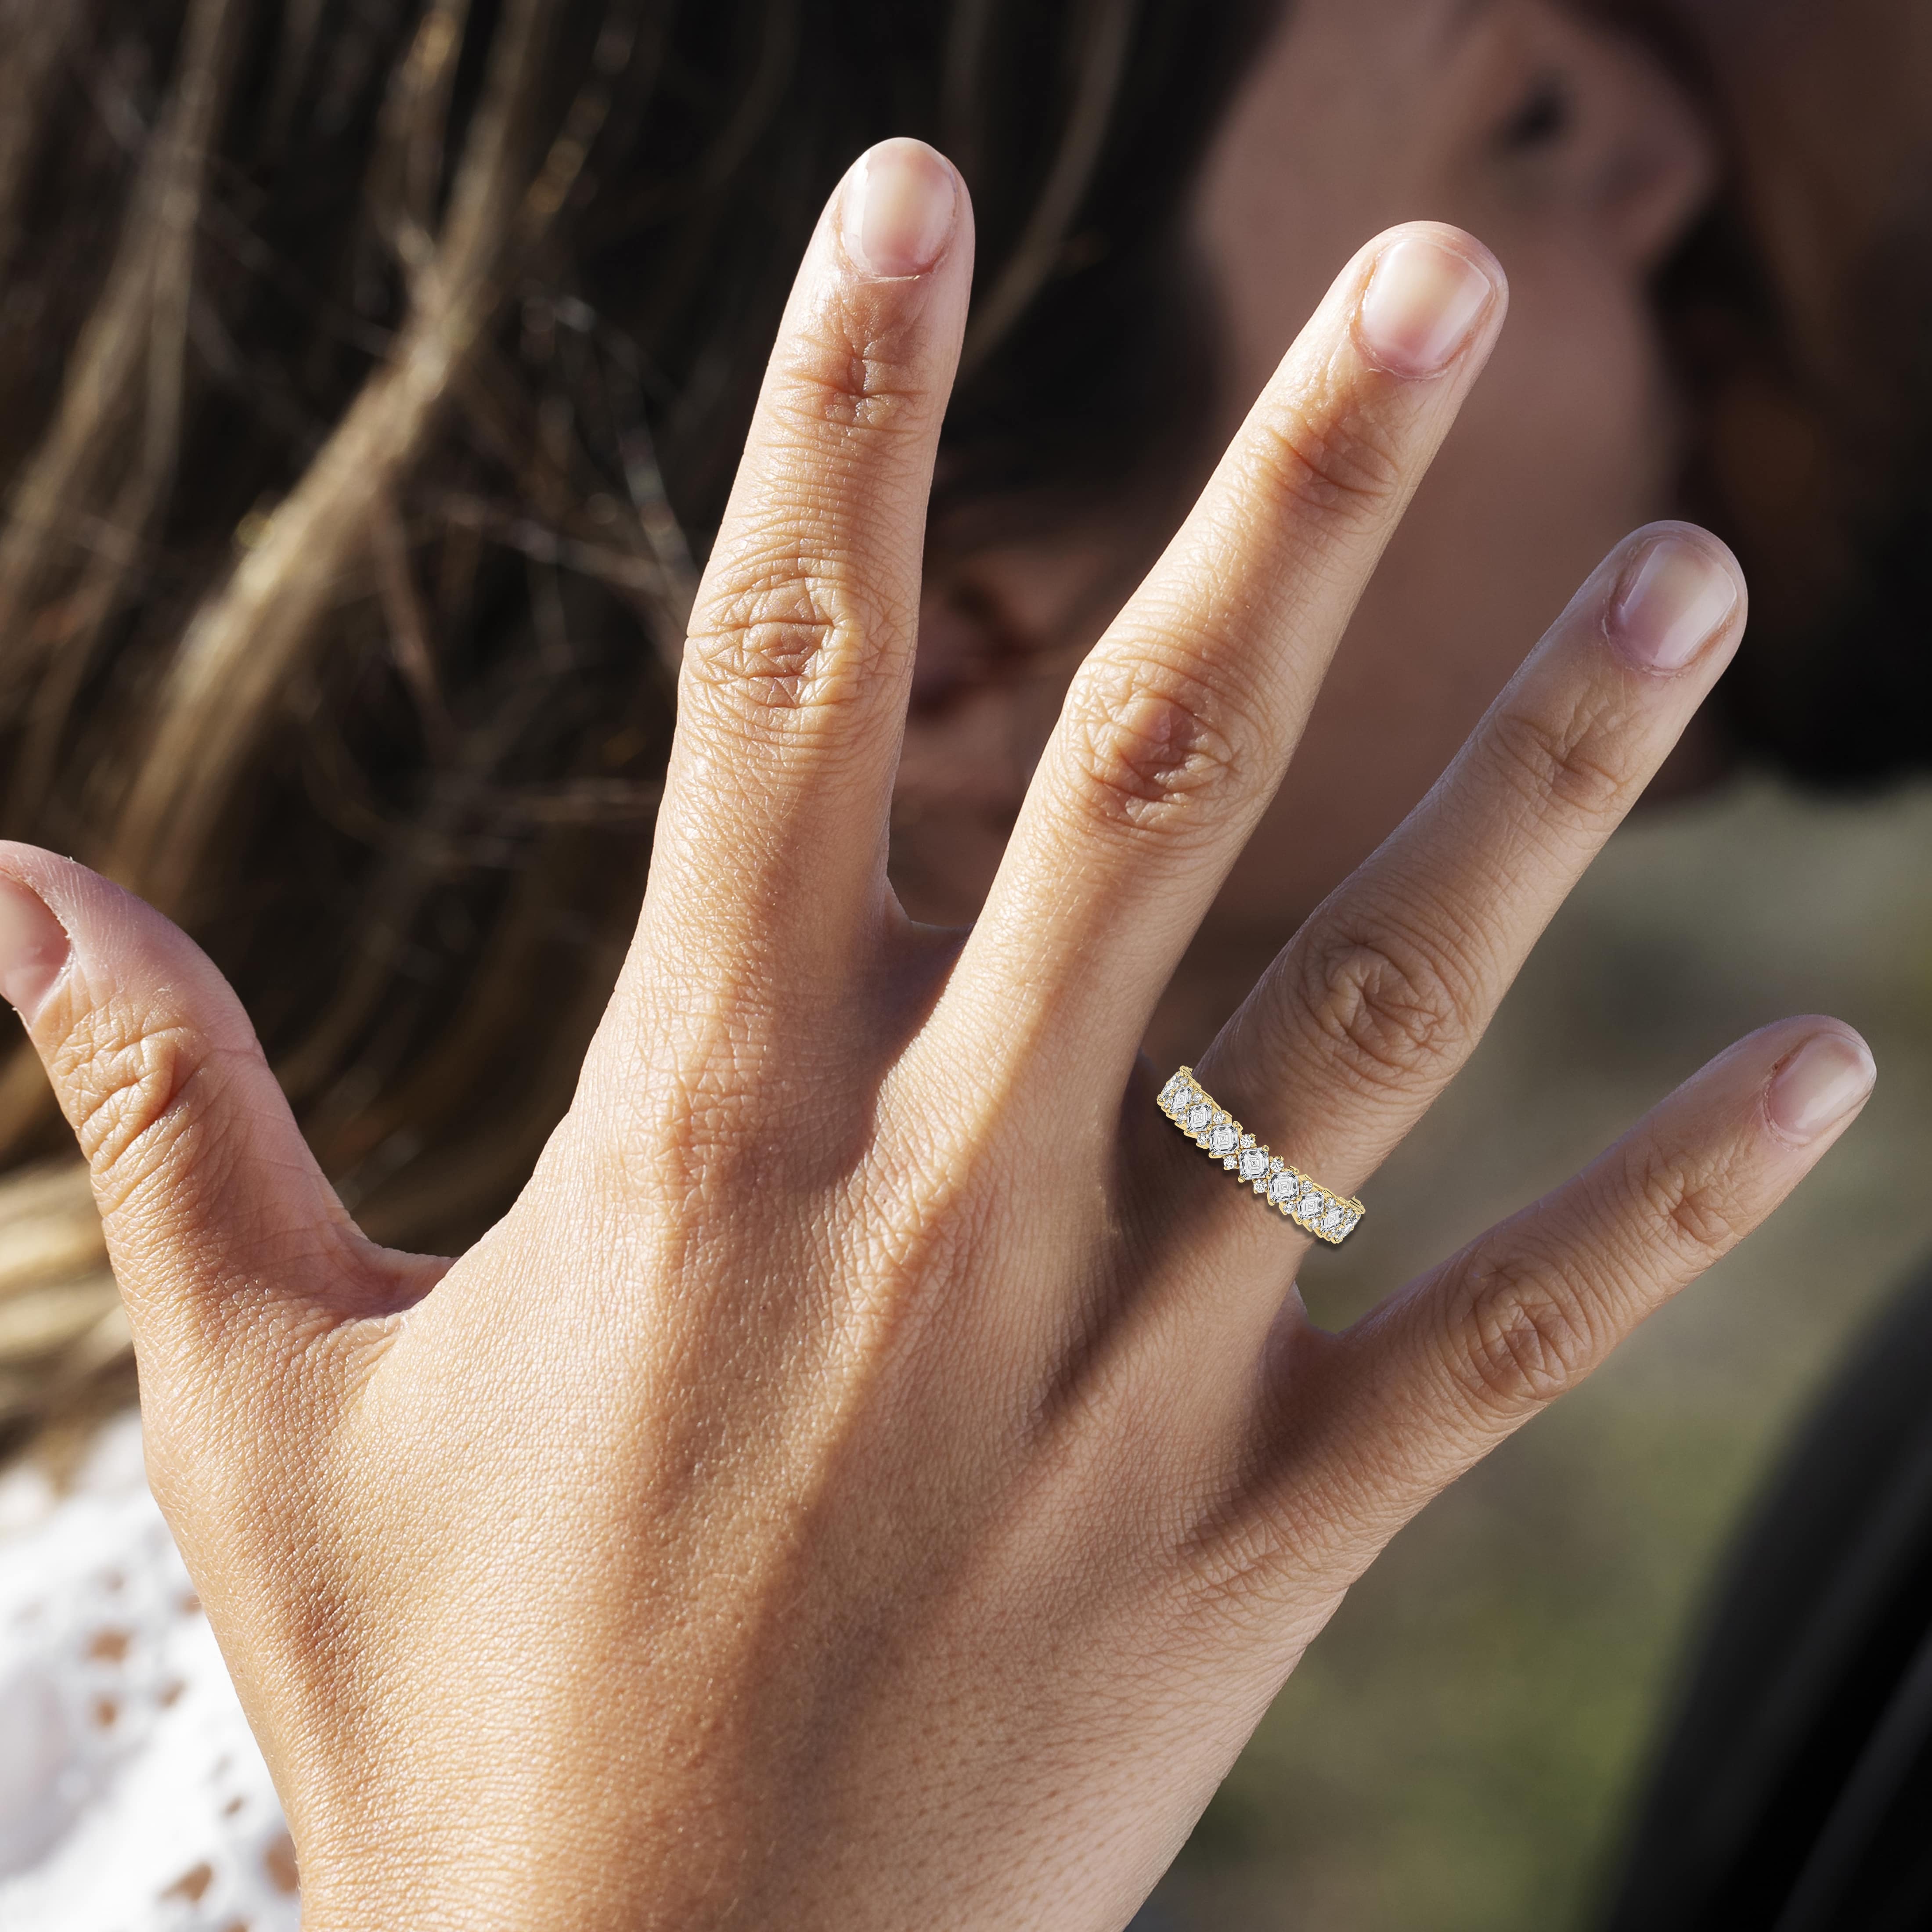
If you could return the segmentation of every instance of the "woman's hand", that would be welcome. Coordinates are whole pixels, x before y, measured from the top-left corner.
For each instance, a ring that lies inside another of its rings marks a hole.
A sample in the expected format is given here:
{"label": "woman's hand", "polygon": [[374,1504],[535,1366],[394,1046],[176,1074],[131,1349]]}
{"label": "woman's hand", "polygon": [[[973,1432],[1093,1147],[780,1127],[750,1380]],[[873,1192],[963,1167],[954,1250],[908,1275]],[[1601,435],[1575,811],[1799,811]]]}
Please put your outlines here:
{"label": "woman's hand", "polygon": [[[86,1153],[139,1344],[151,1469],[277,1777],[299,1844],[307,1928],[1119,1928],[1155,1881],[1300,1653],[1396,1528],[1768,1214],[1858,1110],[1873,1078],[1863,1044],[1832,1022],[1792,1020],[1734,1047],[1575,1179],[1333,1336],[1309,1324],[1292,1286],[1306,1240],[1164,1122],[1138,1048],[1155,1002],[1280,777],[1358,594],[1502,323],[1501,273],[1466,236],[1423,225],[1382,237],[1343,271],[1168,553],[1076,677],[980,922],[964,936],[910,926],[886,884],[886,823],[913,652],[926,497],[968,297],[971,220],[957,176],[928,149],[894,142],[859,164],[819,229],[788,314],[686,655],[679,732],[638,936],[568,1117],[508,1217],[453,1264],[378,1251],[359,1234],[309,1159],[233,995],[188,940],[145,907],[70,863],[17,845],[0,850],[0,984],[22,1012]],[[1466,1058],[1539,931],[1667,752],[1736,644],[1744,596],[1720,545],[1674,526],[1636,536],[1585,586],[1409,822],[1312,918],[1201,1062],[1203,1082],[1286,1158],[1342,1193],[1364,1183]]]}

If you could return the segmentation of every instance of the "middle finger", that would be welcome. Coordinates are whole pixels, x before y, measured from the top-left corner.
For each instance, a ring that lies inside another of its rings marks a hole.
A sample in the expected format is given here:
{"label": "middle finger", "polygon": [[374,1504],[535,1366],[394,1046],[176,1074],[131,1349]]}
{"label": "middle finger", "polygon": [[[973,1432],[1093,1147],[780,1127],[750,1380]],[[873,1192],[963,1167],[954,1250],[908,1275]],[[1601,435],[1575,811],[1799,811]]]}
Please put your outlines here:
{"label": "middle finger", "polygon": [[1451,227],[1417,223],[1372,242],[1344,272],[1265,391],[1167,553],[1077,674],[1034,780],[988,902],[953,979],[970,1058],[1105,1108],[1114,1104],[1157,998],[1278,784],[1354,607],[1494,340],[1506,299],[1502,271],[1481,245]]}

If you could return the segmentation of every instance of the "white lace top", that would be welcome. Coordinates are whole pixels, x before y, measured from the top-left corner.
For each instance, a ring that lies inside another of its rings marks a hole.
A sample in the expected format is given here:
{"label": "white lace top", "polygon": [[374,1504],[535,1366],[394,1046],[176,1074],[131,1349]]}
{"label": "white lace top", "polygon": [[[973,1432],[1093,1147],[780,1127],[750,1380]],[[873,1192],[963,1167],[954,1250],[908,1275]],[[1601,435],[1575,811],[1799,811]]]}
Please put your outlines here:
{"label": "white lace top", "polygon": [[0,1480],[0,1932],[296,1932],[299,1916],[292,1850],[273,1789],[199,1603],[142,1475],[138,1418],[129,1417],[104,1432],[72,1492],[58,1498],[38,1471],[19,1468]]}

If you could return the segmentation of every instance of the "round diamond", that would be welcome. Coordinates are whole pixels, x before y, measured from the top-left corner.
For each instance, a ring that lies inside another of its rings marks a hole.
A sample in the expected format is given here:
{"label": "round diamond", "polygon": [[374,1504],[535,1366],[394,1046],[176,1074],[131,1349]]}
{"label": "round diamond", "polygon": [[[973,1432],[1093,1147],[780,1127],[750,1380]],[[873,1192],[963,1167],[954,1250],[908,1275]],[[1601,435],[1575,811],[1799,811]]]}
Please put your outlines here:
{"label": "round diamond", "polygon": [[1203,1102],[1198,1101],[1189,1109],[1185,1122],[1190,1132],[1198,1133],[1208,1127],[1212,1118],[1212,1109]]}
{"label": "round diamond", "polygon": [[1275,1173],[1269,1184],[1269,1198],[1279,1204],[1292,1203],[1298,1191],[1298,1184],[1294,1176],[1285,1172]]}
{"label": "round diamond", "polygon": [[1226,1156],[1235,1148],[1240,1137],[1233,1124],[1225,1122],[1214,1127],[1209,1139],[1209,1151],[1215,1156]]}
{"label": "round diamond", "polygon": [[1269,1160],[1264,1150],[1252,1148],[1244,1151],[1240,1158],[1240,1172],[1243,1180],[1252,1181],[1266,1173]]}

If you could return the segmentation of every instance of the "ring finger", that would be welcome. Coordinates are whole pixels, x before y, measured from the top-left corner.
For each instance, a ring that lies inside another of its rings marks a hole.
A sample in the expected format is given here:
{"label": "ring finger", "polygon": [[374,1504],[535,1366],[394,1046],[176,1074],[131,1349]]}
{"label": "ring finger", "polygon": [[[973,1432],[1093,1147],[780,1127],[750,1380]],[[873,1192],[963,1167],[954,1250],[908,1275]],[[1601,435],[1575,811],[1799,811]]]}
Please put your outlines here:
{"label": "ring finger", "polygon": [[[1398,1144],[1467,1060],[1542,930],[1660,765],[1733,653],[1744,623],[1744,586],[1735,562],[1715,538],[1687,526],[1664,524],[1636,533],[1599,568],[1496,701],[1441,781],[1390,839],[1325,902],[1284,950],[1202,1060],[1200,1082],[1284,1160],[1341,1195],[1352,1194]],[[1234,1212],[1190,1189],[1228,1243],[1261,1255],[1282,1234],[1271,1216]]]}

